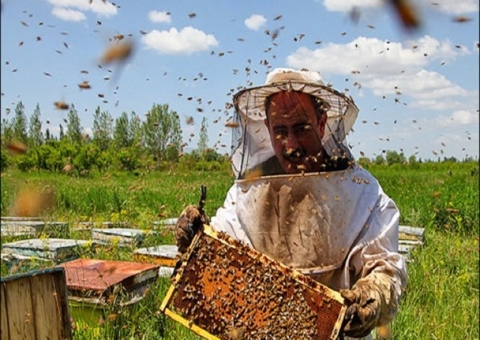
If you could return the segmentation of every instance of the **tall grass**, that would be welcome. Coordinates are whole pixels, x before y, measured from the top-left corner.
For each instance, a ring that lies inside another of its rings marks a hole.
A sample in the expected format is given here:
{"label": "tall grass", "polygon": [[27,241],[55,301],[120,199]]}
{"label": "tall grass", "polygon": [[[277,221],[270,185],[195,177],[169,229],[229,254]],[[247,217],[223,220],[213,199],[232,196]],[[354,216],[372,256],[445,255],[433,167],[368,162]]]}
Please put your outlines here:
{"label": "tall grass", "polygon": [[[392,339],[479,339],[479,239],[478,235],[479,217],[479,188],[478,163],[430,163],[404,166],[372,166],[368,169],[379,181],[386,193],[395,200],[401,212],[401,224],[426,228],[425,245],[414,250],[412,261],[408,264],[409,282],[391,329]],[[152,229],[152,221],[177,216],[186,205],[198,203],[201,185],[206,185],[208,189],[206,211],[211,217],[223,203],[226,193],[233,181],[233,175],[227,171],[153,172],[136,176],[126,173],[94,174],[89,178],[80,178],[48,173],[22,173],[15,171],[8,171],[1,176],[1,215],[8,215],[16,196],[16,192],[25,185],[54,188],[56,195],[56,206],[44,218],[68,221],[125,221],[138,228]],[[93,324],[83,324],[79,319],[74,322],[74,339],[198,339],[193,333],[158,312],[158,308],[165,295],[170,282],[168,278],[162,278],[152,287],[144,300],[130,309],[106,311],[104,317]],[[108,259],[133,260],[133,249],[110,245],[98,249],[93,253],[85,253],[80,256]],[[169,232],[149,235],[145,240],[146,245],[173,243],[173,235]],[[71,229],[70,236],[75,238],[86,237]],[[6,269],[2,263],[2,275],[7,275]]]}

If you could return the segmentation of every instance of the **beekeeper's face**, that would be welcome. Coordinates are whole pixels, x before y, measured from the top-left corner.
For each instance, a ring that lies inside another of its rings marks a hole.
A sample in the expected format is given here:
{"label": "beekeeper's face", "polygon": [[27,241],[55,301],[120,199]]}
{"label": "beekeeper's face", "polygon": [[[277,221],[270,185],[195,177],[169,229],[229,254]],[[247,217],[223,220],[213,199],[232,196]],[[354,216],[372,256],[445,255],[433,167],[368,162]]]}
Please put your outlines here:
{"label": "beekeeper's face", "polygon": [[276,155],[281,165],[286,173],[314,172],[321,171],[321,166],[324,162],[323,156],[323,148],[321,142],[325,129],[325,124],[327,115],[319,113],[314,104],[313,97],[305,93],[293,91],[283,91],[270,96],[267,102],[267,119],[264,121],[268,128],[273,148]]}

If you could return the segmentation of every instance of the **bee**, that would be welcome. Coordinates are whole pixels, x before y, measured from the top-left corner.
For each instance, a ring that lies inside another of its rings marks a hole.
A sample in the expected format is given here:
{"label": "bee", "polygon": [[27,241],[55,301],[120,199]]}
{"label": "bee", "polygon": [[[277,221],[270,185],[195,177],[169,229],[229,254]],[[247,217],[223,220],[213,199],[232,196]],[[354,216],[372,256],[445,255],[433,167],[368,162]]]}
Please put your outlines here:
{"label": "bee", "polygon": [[83,81],[82,83],[78,84],[79,88],[82,89],[91,89],[91,86],[88,81]]}
{"label": "bee", "polygon": [[111,46],[106,50],[101,59],[103,64],[108,64],[117,61],[122,62],[129,58],[132,53],[133,49],[133,44],[130,42],[122,42],[124,43],[119,43]]}
{"label": "bee", "polygon": [[228,122],[224,125],[229,128],[234,128],[239,127],[239,123],[235,122]]}
{"label": "bee", "polygon": [[58,101],[54,102],[54,104],[57,109],[64,110],[68,110],[69,108],[69,104],[66,103],[61,101]]}
{"label": "bee", "polygon": [[18,155],[25,154],[27,151],[27,147],[25,144],[18,142],[8,142],[6,145],[9,152],[14,155]]}
{"label": "bee", "polygon": [[186,123],[189,125],[193,125],[194,123],[194,118],[192,116],[188,116],[186,119]]}
{"label": "bee", "polygon": [[118,34],[113,37],[115,41],[116,40],[119,41],[124,39],[124,35],[120,34]]}
{"label": "bee", "polygon": [[453,18],[453,21],[459,23],[463,23],[467,22],[472,21],[472,18],[464,16],[458,16]]}

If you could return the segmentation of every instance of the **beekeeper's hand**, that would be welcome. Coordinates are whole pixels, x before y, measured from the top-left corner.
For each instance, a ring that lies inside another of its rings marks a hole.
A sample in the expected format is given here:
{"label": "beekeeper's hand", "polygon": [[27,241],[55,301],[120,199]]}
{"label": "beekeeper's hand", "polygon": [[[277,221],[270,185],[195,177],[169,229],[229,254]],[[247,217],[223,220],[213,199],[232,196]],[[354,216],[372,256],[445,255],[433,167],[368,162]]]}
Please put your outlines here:
{"label": "beekeeper's hand", "polygon": [[184,253],[187,249],[191,243],[195,235],[203,226],[203,224],[209,224],[209,218],[205,213],[200,211],[197,207],[193,205],[188,205],[182,212],[180,216],[177,221],[175,232],[176,243],[180,253]]}
{"label": "beekeeper's hand", "polygon": [[[377,280],[372,280],[367,277],[361,279],[354,284],[352,289],[340,290],[341,295],[343,296],[348,307],[343,324],[343,330],[345,335],[351,337],[360,338],[366,336],[377,326],[381,316],[382,308],[385,302],[385,293],[389,295],[388,287],[382,284],[378,284]],[[382,291],[382,286],[388,290],[386,292]]]}

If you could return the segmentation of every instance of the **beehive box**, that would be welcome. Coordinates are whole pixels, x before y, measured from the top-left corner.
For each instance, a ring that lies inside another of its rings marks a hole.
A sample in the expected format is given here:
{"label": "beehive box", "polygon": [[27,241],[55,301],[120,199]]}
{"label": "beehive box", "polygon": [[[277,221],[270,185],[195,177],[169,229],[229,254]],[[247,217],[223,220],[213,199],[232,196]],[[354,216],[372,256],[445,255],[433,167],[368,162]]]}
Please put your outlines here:
{"label": "beehive box", "polygon": [[128,228],[96,228],[91,230],[92,239],[97,242],[106,244],[109,243],[118,243],[119,246],[136,246],[142,243],[146,235],[146,231],[138,229]]}
{"label": "beehive box", "polygon": [[145,296],[151,284],[157,280],[160,265],[121,261],[90,259],[78,259],[57,265],[65,269],[66,281],[69,302],[71,309],[72,317],[82,319],[90,323],[97,321],[103,315],[104,311],[133,305],[142,300]]}
{"label": "beehive box", "polygon": [[204,226],[204,231],[196,235],[188,251],[182,258],[182,263],[163,301],[160,309],[168,316],[208,339],[336,339],[339,335],[346,307],[340,294],[304,275],[279,263],[223,233],[218,233],[208,226]]}
{"label": "beehive box", "polygon": [[1,278],[0,291],[1,295],[0,299],[1,305],[0,312],[1,324],[0,331],[2,340],[17,339],[27,340],[44,339],[71,339],[72,335],[64,268],[49,268],[43,270],[30,272]]}
{"label": "beehive box", "polygon": [[174,267],[179,257],[178,247],[175,245],[160,245],[158,246],[141,248],[134,251],[133,257],[135,261],[147,263],[153,263],[168,267]]}
{"label": "beehive box", "polygon": [[2,219],[0,222],[1,236],[28,236],[32,235],[35,236],[39,236],[43,233],[51,237],[68,237],[69,231],[67,222],[42,221],[38,220],[14,219]]}
{"label": "beehive box", "polygon": [[84,240],[50,238],[43,239],[29,239],[2,244],[2,254],[7,258],[11,258],[11,264],[15,265],[19,262],[28,262],[28,260],[37,261],[42,261],[47,260],[53,263],[59,263],[78,258],[82,251],[91,249],[93,245],[90,241]]}

